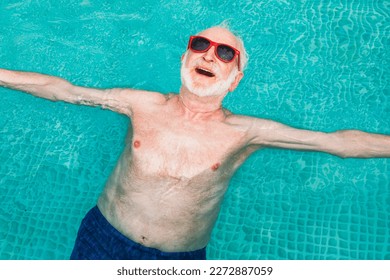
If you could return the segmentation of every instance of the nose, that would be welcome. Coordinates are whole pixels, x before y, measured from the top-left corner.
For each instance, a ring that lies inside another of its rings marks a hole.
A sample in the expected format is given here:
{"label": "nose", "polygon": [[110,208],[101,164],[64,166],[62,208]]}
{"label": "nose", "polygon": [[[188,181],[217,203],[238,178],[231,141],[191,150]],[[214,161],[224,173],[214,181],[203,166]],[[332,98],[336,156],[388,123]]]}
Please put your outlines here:
{"label": "nose", "polygon": [[215,46],[212,46],[212,48],[211,46],[209,50],[208,48],[208,51],[204,54],[203,58],[208,62],[214,62],[216,57],[215,56]]}

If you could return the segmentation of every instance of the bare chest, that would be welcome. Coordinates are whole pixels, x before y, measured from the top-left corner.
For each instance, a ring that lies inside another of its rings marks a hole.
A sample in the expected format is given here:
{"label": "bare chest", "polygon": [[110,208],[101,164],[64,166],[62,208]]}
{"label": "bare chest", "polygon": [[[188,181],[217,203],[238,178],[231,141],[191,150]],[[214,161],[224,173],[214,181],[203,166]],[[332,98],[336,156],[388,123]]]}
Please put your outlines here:
{"label": "bare chest", "polygon": [[219,122],[210,122],[198,123],[190,122],[167,115],[140,115],[132,118],[133,130],[131,135],[128,139],[128,147],[131,151],[133,160],[137,167],[144,172],[159,174],[159,175],[182,178],[192,178],[207,173],[216,173],[234,169],[236,157],[244,145],[244,133],[225,123]]}

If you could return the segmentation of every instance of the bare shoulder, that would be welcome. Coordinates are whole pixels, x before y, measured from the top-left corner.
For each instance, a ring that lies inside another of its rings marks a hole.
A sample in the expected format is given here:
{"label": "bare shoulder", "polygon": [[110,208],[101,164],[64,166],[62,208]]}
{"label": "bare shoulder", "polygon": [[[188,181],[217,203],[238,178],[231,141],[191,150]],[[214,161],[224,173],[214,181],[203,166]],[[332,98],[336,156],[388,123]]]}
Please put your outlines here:
{"label": "bare shoulder", "polygon": [[136,111],[143,110],[146,108],[150,108],[151,106],[160,105],[165,103],[167,99],[166,95],[161,93],[152,91],[138,90],[123,88],[114,88],[116,89],[111,89],[109,95],[116,96],[116,100],[121,103],[122,106],[128,107],[130,116]]}
{"label": "bare shoulder", "polygon": [[130,100],[133,102],[137,102],[137,101],[142,103],[147,102],[156,103],[163,102],[166,100],[166,96],[163,94],[158,92],[142,90],[129,89],[126,88],[122,89],[113,89],[119,91],[121,96],[124,100]]}
{"label": "bare shoulder", "polygon": [[238,131],[244,134],[247,142],[251,142],[252,134],[252,129],[254,125],[254,122],[258,119],[249,116],[241,115],[234,114],[228,111],[225,111],[225,117],[226,115],[225,123],[230,126],[236,131]]}
{"label": "bare shoulder", "polygon": [[291,128],[279,122],[268,119],[249,116],[241,115],[236,115],[232,114],[226,119],[229,124],[236,126],[236,128],[242,131],[245,131],[246,136],[249,144],[264,146],[272,146],[278,137],[282,134],[287,133]]}

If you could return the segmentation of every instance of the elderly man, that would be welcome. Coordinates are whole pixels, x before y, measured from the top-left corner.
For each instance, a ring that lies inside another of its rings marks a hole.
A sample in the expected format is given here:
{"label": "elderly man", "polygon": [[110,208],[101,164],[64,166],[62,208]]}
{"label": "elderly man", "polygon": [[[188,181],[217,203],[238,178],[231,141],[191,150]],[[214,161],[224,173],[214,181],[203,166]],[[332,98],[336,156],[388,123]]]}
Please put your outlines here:
{"label": "elderly man", "polygon": [[64,80],[39,74],[0,70],[0,85],[27,92],[36,96],[52,100],[106,108],[131,117],[132,123],[128,130],[125,148],[95,207],[86,216],[81,224],[71,259],[205,259],[207,245],[230,179],[237,169],[252,152],[265,147],[274,147],[327,152],[342,157],[390,157],[390,136],[366,133],[359,131],[340,131],[333,133],[326,133],[295,129],[273,121],[233,114],[222,107],[222,101],[227,93],[235,89],[243,76],[242,72],[247,59],[242,41],[224,27],[212,27],[190,38],[187,51],[182,58],[182,86],[179,94],[164,95],[159,93],[127,89],[100,90],[75,86]]}

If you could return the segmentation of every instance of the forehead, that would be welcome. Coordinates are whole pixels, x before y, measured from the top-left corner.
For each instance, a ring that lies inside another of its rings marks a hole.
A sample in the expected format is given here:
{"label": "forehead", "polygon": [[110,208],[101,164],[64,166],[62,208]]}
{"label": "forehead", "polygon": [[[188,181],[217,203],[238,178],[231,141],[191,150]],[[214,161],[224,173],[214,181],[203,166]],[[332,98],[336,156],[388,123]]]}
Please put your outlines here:
{"label": "forehead", "polygon": [[239,45],[236,37],[229,31],[223,28],[215,27],[213,28],[207,29],[199,33],[198,35],[205,37],[215,42],[227,44],[239,49]]}

